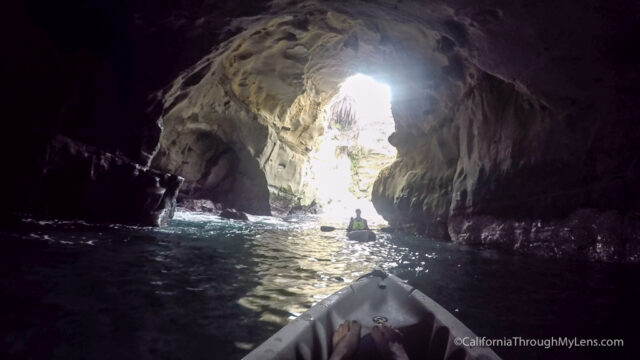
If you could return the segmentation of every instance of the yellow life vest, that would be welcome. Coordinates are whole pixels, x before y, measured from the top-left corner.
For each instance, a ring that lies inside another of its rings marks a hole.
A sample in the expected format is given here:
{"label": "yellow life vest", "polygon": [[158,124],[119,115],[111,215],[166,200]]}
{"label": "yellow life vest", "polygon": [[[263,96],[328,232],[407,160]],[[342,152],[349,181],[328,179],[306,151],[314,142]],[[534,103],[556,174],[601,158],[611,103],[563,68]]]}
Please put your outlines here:
{"label": "yellow life vest", "polygon": [[364,219],[361,218],[361,219],[354,218],[352,224],[352,230],[365,230],[365,223]]}

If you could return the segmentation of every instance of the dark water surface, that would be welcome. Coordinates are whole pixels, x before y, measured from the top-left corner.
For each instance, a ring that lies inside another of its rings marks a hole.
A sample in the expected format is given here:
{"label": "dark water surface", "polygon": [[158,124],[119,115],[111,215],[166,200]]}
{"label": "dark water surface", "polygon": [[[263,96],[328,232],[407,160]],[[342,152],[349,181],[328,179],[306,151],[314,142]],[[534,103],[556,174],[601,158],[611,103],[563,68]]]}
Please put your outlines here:
{"label": "dark water surface", "polygon": [[445,307],[480,336],[495,338],[518,336],[526,338],[547,338],[554,336],[589,338],[623,338],[624,348],[493,348],[506,359],[603,358],[639,358],[640,291],[638,266],[557,261],[461,246],[402,235],[382,234],[376,243],[348,242],[343,232],[321,233],[315,218],[295,217],[283,220],[261,217],[250,223],[228,221],[204,214],[181,213],[164,229],[90,225],[74,222],[40,222],[29,220],[0,229],[0,358],[17,359],[238,359],[308,308],[370,270],[380,267],[405,279]]}

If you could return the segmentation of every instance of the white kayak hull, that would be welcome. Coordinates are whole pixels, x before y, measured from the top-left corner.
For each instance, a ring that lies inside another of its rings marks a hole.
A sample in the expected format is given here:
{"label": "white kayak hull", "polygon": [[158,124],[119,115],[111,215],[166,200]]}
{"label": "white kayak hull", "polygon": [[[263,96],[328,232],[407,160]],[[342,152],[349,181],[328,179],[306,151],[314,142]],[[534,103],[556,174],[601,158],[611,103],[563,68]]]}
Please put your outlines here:
{"label": "white kayak hull", "polygon": [[434,360],[447,359],[500,359],[490,348],[466,347],[455,343],[456,338],[476,339],[476,335],[450,313],[430,298],[393,275],[387,275],[379,270],[363,277],[317,304],[283,328],[245,357],[247,360],[270,359],[328,359],[331,352],[331,338],[335,329],[345,320],[356,320],[362,324],[361,339],[355,359],[369,359],[377,353],[370,334],[371,329],[374,325],[384,323],[391,326],[404,334],[405,347],[410,359],[430,359]]}
{"label": "white kayak hull", "polygon": [[374,232],[370,230],[354,230],[356,231],[351,231],[347,233],[347,237],[351,240],[360,241],[373,241],[377,238]]}

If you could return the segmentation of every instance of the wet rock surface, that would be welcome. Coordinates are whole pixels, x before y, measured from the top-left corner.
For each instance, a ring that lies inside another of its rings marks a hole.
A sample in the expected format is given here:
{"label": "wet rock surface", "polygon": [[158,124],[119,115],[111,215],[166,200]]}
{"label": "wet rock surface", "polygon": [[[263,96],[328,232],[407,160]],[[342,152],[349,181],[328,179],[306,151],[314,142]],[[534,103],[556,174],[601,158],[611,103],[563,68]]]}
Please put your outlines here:
{"label": "wet rock surface", "polygon": [[219,213],[222,208],[220,204],[214,204],[211,200],[201,199],[183,199],[178,201],[178,206],[189,211],[202,212],[215,213]]}
{"label": "wet rock surface", "polygon": [[219,216],[223,218],[237,220],[245,220],[243,221],[249,220],[247,216],[244,212],[233,209],[225,208],[227,209],[223,209],[220,213]]}
{"label": "wet rock surface", "polygon": [[317,214],[319,211],[318,206],[314,201],[310,204],[305,206],[306,205],[298,205],[294,206],[289,210],[288,215],[302,215]]}
{"label": "wet rock surface", "polygon": [[[18,175],[3,180],[3,187],[28,195],[38,188],[40,154],[62,151],[48,159],[67,170],[64,148],[45,152],[48,142],[29,138],[32,130],[59,133],[119,159],[184,177],[184,198],[207,200],[254,214],[286,213],[292,206],[309,204],[313,200],[308,183],[308,157],[322,135],[323,109],[344,79],[360,71],[390,84],[396,131],[388,140],[399,150],[396,162],[379,174],[371,192],[375,207],[393,226],[439,238],[513,248],[543,254],[620,261],[635,261],[636,238],[630,233],[606,230],[608,240],[598,240],[598,232],[586,234],[590,246],[575,240],[590,216],[601,218],[603,229],[628,223],[640,209],[640,129],[637,120],[640,115],[640,55],[632,44],[637,44],[639,4],[632,1],[561,0],[536,2],[442,0],[434,1],[352,1],[176,2],[138,3],[127,6],[105,1],[51,5],[31,2],[8,7],[16,26],[11,30],[24,36],[8,43],[9,68],[19,75],[9,79],[10,118],[15,118],[18,130],[3,134],[2,159]],[[553,250],[490,234],[509,233],[515,223],[562,238],[566,247],[554,240]],[[18,194],[10,199],[7,211],[40,211],[35,202],[20,202]],[[145,188],[134,175],[117,189]],[[70,213],[82,213],[83,201],[69,202]],[[611,249],[593,255],[592,247],[598,242]],[[45,189],[42,198],[57,196],[54,189]],[[27,147],[36,151],[13,151]]]}
{"label": "wet rock surface", "polygon": [[578,260],[616,262],[638,262],[640,218],[640,214],[634,213],[623,215],[614,211],[603,212],[593,209],[581,209],[571,213],[567,218],[550,220],[509,220],[488,216],[474,216],[466,218],[457,217],[449,220],[449,233],[454,241],[465,244],[484,245],[549,257],[557,257]]}

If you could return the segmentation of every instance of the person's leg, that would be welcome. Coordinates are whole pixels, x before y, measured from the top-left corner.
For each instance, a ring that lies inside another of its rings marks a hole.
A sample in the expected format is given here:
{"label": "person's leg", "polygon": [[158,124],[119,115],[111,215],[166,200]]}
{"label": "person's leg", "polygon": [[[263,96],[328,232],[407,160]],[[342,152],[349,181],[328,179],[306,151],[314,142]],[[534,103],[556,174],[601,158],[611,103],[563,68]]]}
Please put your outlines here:
{"label": "person's leg", "polygon": [[356,351],[360,338],[361,325],[356,321],[349,321],[347,320],[340,325],[333,334],[332,339],[333,350],[329,359],[330,360],[345,360],[350,358]]}
{"label": "person's leg", "polygon": [[372,329],[371,334],[378,349],[387,359],[398,360],[408,360],[408,357],[402,343],[402,334],[398,331],[386,325],[374,326]]}

